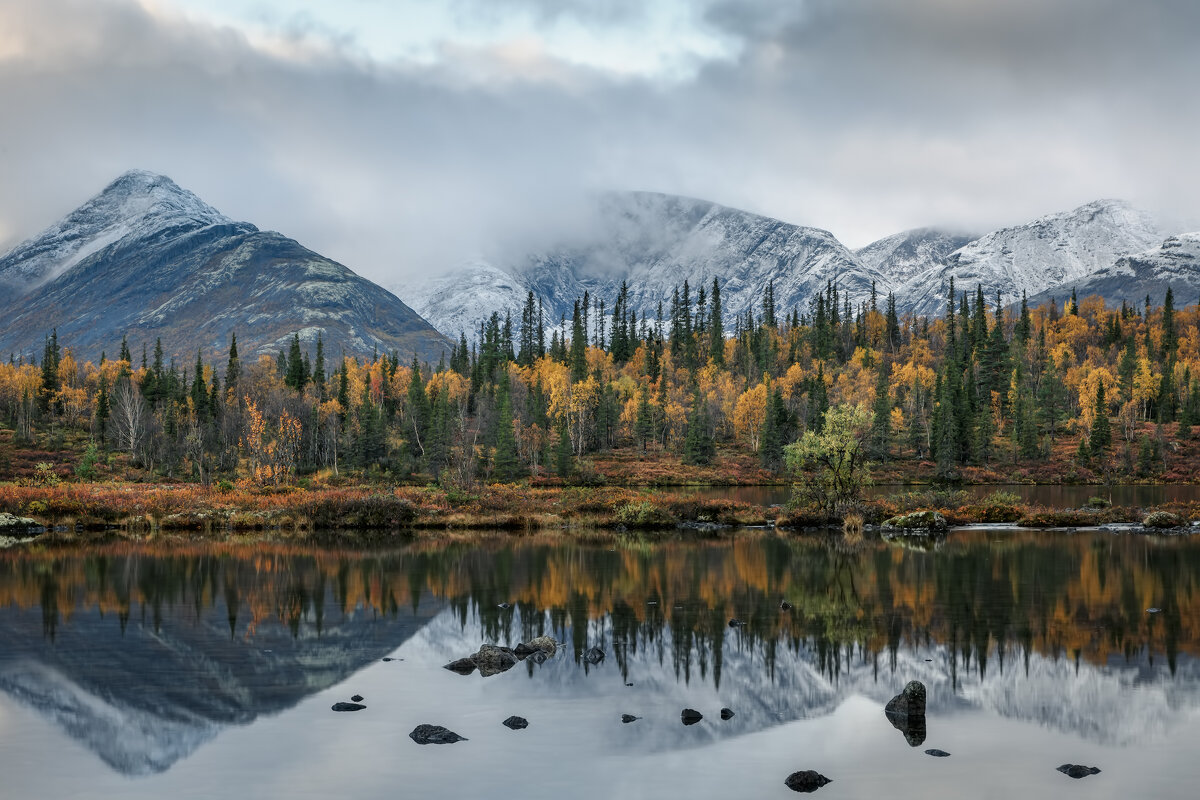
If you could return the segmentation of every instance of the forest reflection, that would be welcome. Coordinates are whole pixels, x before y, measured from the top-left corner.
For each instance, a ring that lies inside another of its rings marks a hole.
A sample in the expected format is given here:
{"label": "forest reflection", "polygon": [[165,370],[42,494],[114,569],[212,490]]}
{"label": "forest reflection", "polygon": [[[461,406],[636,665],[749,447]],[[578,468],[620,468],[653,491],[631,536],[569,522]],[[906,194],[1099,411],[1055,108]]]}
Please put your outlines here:
{"label": "forest reflection", "polygon": [[[689,679],[695,671],[720,684],[722,656],[732,644],[760,651],[771,673],[780,648],[812,650],[823,672],[835,679],[853,657],[894,661],[900,649],[944,645],[955,675],[971,670],[984,677],[995,662],[1026,662],[1032,654],[1103,664],[1165,660],[1173,674],[1179,657],[1200,652],[1200,543],[1190,540],[1087,534],[963,531],[928,552],[870,540],[852,548],[836,539],[794,539],[762,534],[729,541],[648,543],[634,540],[594,546],[559,540],[494,539],[467,543],[415,543],[383,551],[331,550],[288,545],[107,545],[91,549],[0,553],[0,608],[41,609],[44,637],[51,639],[78,614],[98,612],[124,629],[131,617],[154,627],[189,624],[216,608],[228,615],[230,635],[252,640],[261,625],[284,626],[297,636],[303,623],[319,632],[328,617],[360,610],[389,617],[417,609],[424,595],[444,599],[465,628],[477,620],[486,639],[511,644],[546,632],[572,644],[576,660],[600,635],[621,667],[641,648],[667,647],[677,676]],[[731,617],[746,624],[730,628]]]}

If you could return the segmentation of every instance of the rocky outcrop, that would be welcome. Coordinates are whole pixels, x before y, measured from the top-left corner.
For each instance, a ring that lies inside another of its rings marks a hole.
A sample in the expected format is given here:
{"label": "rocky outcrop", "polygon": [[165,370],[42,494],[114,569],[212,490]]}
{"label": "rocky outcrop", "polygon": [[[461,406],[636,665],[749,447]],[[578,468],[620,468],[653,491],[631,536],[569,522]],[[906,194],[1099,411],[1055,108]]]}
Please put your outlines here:
{"label": "rocky outcrop", "polygon": [[833,781],[829,778],[813,770],[804,770],[792,773],[785,780],[785,785],[794,792],[811,793]]}
{"label": "rocky outcrop", "polygon": [[408,736],[419,745],[434,744],[450,744],[468,740],[445,727],[427,724],[420,724]]}
{"label": "rocky outcrop", "polygon": [[894,727],[902,732],[910,746],[916,747],[924,743],[927,733],[926,714],[926,688],[920,681],[910,681],[899,694],[892,698],[885,707],[885,714]]}

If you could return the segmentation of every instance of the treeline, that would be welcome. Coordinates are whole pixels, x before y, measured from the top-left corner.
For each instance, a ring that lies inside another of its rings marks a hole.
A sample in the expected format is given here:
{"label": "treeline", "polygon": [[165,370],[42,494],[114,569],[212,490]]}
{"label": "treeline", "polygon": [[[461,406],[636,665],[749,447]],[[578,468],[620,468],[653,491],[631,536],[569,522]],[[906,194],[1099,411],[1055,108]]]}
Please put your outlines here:
{"label": "treeline", "polygon": [[783,469],[783,447],[808,430],[819,431],[832,404],[857,405],[870,413],[869,447],[874,460],[929,459],[941,477],[952,480],[963,466],[1043,463],[1062,456],[1062,443],[1071,442],[1071,460],[1095,472],[1153,474],[1163,471],[1167,453],[1190,437],[1200,406],[1200,307],[1176,310],[1169,289],[1162,303],[1108,310],[1100,298],[1014,310],[950,286],[943,318],[897,315],[894,296],[852,299],[831,283],[804,308],[777,309],[772,284],[765,286],[760,309],[736,315],[727,331],[718,281],[694,291],[685,281],[653,317],[637,317],[624,284],[610,306],[586,294],[575,302],[571,318],[550,323],[531,292],[518,320],[495,312],[436,365],[405,363],[393,352],[365,360],[344,357],[331,362],[320,339],[304,343],[297,334],[286,351],[243,363],[234,338],[224,363],[166,361],[160,343],[136,358],[123,340],[115,357],[81,363],[51,332],[39,363],[0,362],[0,420],[24,443],[87,436],[91,464],[104,450],[126,452],[132,465],[171,477],[242,479],[282,485],[314,470],[456,484],[552,475],[567,480],[587,478],[593,454],[619,450],[673,457],[691,466],[711,463],[719,451],[752,453],[767,470]]}

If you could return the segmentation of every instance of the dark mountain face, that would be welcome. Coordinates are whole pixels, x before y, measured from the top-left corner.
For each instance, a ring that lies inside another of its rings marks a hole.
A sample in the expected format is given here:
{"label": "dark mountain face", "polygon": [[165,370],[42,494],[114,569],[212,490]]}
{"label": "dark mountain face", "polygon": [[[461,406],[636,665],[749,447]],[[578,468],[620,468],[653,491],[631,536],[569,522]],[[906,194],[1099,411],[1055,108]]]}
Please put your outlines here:
{"label": "dark mountain face", "polygon": [[449,342],[391,293],[279,233],[259,231],[254,225],[228,220],[165,177],[131,172],[59,223],[0,258],[0,282],[14,293],[7,303],[0,299],[0,352],[36,353],[50,329],[57,327],[60,341],[84,357],[94,358],[105,350],[112,354],[125,334],[133,345],[162,339],[165,352],[187,359],[199,348],[210,358],[224,353],[235,331],[243,353],[277,353],[297,331],[310,349],[320,333],[331,356],[398,351],[403,359],[435,360],[449,348]]}

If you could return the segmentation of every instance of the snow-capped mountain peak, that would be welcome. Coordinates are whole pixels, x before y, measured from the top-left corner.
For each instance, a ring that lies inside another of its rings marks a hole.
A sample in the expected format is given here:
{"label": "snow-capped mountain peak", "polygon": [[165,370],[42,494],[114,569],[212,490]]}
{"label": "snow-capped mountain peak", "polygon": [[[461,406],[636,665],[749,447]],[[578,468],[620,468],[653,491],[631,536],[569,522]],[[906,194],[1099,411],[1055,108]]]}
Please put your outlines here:
{"label": "snow-capped mountain peak", "polygon": [[144,236],[165,228],[185,226],[196,228],[219,224],[230,224],[231,220],[165,176],[142,170],[130,170],[116,179],[97,195],[71,213],[36,236],[21,243],[0,258],[0,286],[24,294],[53,280],[90,256],[134,233]]}

